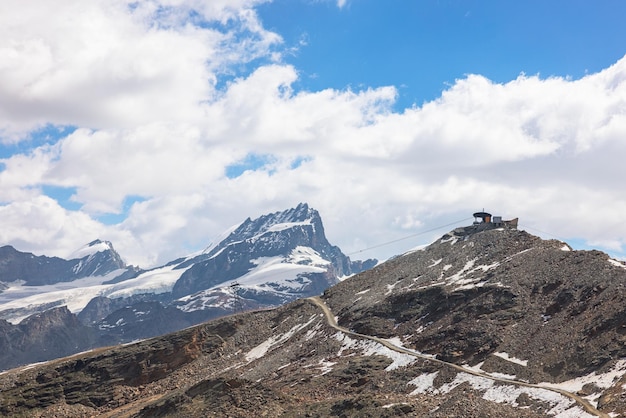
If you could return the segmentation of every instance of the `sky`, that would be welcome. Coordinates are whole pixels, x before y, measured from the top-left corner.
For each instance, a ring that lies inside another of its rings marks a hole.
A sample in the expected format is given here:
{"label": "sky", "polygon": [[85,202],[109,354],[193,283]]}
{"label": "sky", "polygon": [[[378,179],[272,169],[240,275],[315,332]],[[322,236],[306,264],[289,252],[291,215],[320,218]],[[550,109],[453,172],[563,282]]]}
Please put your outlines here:
{"label": "sky", "polygon": [[520,217],[520,228],[544,238],[564,240],[579,249],[597,249],[626,260],[626,192],[623,185],[626,143],[626,2],[615,0],[596,2],[569,0],[512,2],[444,0],[203,0],[31,0],[5,0],[0,3],[0,244],[39,254],[64,257],[97,238],[110,241],[128,263],[148,268],[203,249],[235,223],[306,203],[320,212],[328,240],[355,259],[387,258],[428,243],[457,226],[472,224],[472,213],[483,209],[506,219]]}

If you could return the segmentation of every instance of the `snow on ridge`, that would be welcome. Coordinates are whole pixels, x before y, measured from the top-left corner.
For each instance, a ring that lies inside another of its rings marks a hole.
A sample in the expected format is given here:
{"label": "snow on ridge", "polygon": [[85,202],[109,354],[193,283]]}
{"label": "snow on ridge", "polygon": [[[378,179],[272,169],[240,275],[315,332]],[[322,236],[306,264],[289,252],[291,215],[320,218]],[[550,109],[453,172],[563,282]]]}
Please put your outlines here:
{"label": "snow on ridge", "polygon": [[477,282],[472,282],[465,284],[459,286],[453,289],[453,292],[469,290],[471,289],[483,287],[488,283],[484,281],[479,281]]}
{"label": "snow on ridge", "polygon": [[251,242],[255,242],[263,238],[265,235],[290,229],[299,226],[312,225],[309,219],[305,221],[297,222],[281,222],[269,225],[269,226],[258,229],[260,230],[255,235],[246,239]]}
{"label": "snow on ridge", "polygon": [[[419,245],[409,250],[402,254],[403,256],[411,254],[422,251],[426,251],[425,250],[428,246],[428,244],[421,244],[423,245]],[[380,262],[384,261],[385,260],[381,260]]]}
{"label": "snow on ridge", "polygon": [[189,259],[201,254],[207,254],[214,250],[219,245],[225,240],[236,230],[243,224],[239,223],[232,226],[223,232],[213,240],[214,241],[208,245],[205,249],[198,253],[192,254],[186,258]]}
{"label": "snow on ridge", "polygon": [[323,258],[317,251],[310,247],[301,246],[297,246],[286,260],[286,261],[298,264],[302,264],[306,263],[312,266],[327,266],[331,264],[331,262]]}
{"label": "snow on ridge", "polygon": [[327,271],[327,265],[331,263],[324,259],[315,251],[308,247],[296,247],[288,258],[281,256],[265,257],[249,260],[256,266],[245,274],[233,280],[224,282],[205,290],[177,299],[184,304],[176,307],[187,312],[210,306],[218,305],[224,307],[224,302],[215,297],[215,292],[227,289],[236,282],[242,288],[292,295],[290,292],[297,292],[312,282],[303,275],[309,273],[323,273]]}
{"label": "snow on ridge", "polygon": [[[449,276],[444,279],[447,285],[457,285],[461,286],[476,282],[480,280],[480,278],[468,279],[463,278],[469,274],[482,270],[483,273],[491,269],[499,266],[501,262],[495,262],[491,264],[487,265],[482,265],[474,266],[478,258],[474,258],[466,263],[463,268],[456,273]],[[444,271],[447,271],[446,267],[450,265],[444,266]]]}
{"label": "snow on ridge", "polygon": [[426,267],[430,268],[433,267],[439,264],[443,261],[443,258],[441,258],[437,260],[432,259],[432,264],[431,264]]}
{"label": "snow on ridge", "polygon": [[333,370],[333,366],[337,364],[336,362],[328,361],[330,360],[321,359],[318,364],[320,364],[316,367],[320,370],[320,374],[315,376],[315,377],[319,377],[329,373]]}
{"label": "snow on ridge", "polygon": [[[532,398],[549,403],[551,407],[547,414],[559,417],[593,417],[585,412],[571,399],[548,389],[535,388],[506,384],[497,383],[488,378],[471,375],[467,373],[458,373],[454,380],[437,388],[434,384],[434,380],[438,372],[421,374],[407,383],[416,387],[410,395],[427,394],[437,394],[448,393],[463,383],[467,382],[476,390],[483,391],[483,399],[494,402],[507,404],[518,407],[517,399],[523,392]],[[578,392],[587,384],[594,384],[601,389],[608,389],[626,373],[626,358],[616,362],[613,368],[606,373],[598,374],[594,372],[584,376],[559,383],[548,383],[544,382],[539,384],[548,388],[562,389],[574,393]],[[508,361],[527,366],[527,360],[522,360],[511,357],[506,353],[502,352],[493,354]],[[593,404],[597,404],[598,393],[585,397]],[[511,376],[494,373],[489,374],[495,377],[511,379]],[[481,371],[481,364],[471,368],[477,371]]]}
{"label": "snow on ridge", "polygon": [[131,296],[135,294],[148,293],[160,294],[170,292],[177,281],[187,269],[174,269],[175,266],[168,266],[144,272],[135,278],[111,285],[102,295],[112,298],[118,298]]}
{"label": "snow on ridge", "polygon": [[618,261],[618,260],[613,259],[609,258],[608,261],[611,265],[625,269],[626,269],[626,263]]}
{"label": "snow on ridge", "polygon": [[408,382],[408,384],[412,385],[417,387],[408,395],[415,395],[419,394],[432,393],[437,390],[434,385],[434,380],[440,371],[436,371],[432,373],[425,373],[420,375]]}
{"label": "snow on ridge", "polygon": [[186,302],[185,305],[176,306],[176,308],[184,312],[191,312],[211,308],[220,308],[233,310],[234,302],[231,297],[228,300],[224,301],[223,295],[214,294],[215,292],[202,291],[195,294],[186,296],[177,300],[181,302]]}
{"label": "snow on ridge", "polygon": [[75,251],[69,256],[68,260],[81,259],[87,257],[92,256],[100,252],[103,252],[111,250],[110,243],[104,241],[100,241],[91,245],[87,245]]}
{"label": "snow on ridge", "polygon": [[279,223],[272,225],[264,231],[263,232],[263,233],[268,232],[278,232],[298,226],[311,225],[310,218],[309,220],[298,222],[287,222]]}
{"label": "snow on ridge", "polygon": [[442,238],[440,241],[441,244],[448,243],[449,241],[450,245],[453,245],[459,241],[458,237],[454,236],[450,236],[450,237],[446,239]]}
{"label": "snow on ridge", "polygon": [[[303,273],[323,273],[327,269],[313,265],[291,263],[281,255],[274,257],[261,257],[250,261],[257,266],[236,280],[241,286],[261,285],[270,282],[292,287],[297,286],[301,286],[300,284],[294,285],[293,280]],[[221,287],[228,283],[222,283]]]}
{"label": "snow on ridge", "polygon": [[262,227],[252,236],[248,236],[243,239],[228,241],[231,236],[243,223],[238,224],[233,226],[224,232],[219,236],[207,247],[199,253],[192,254],[186,258],[189,259],[201,254],[208,254],[217,249],[221,244],[224,247],[217,253],[212,255],[212,257],[216,257],[220,253],[226,248],[244,241],[255,242],[268,233],[283,231],[297,226],[312,225],[311,219],[300,222],[281,222]]}
{"label": "snow on ridge", "polygon": [[[211,244],[199,253],[193,254],[188,258],[202,254],[209,254],[221,245],[227,247],[237,242],[241,242],[242,239],[255,241],[268,232],[279,232],[297,226],[314,225],[311,216],[303,221],[293,222],[293,210],[288,210],[281,213],[277,213],[253,220],[247,219],[247,220],[232,226],[215,238]],[[244,229],[239,233],[241,234],[236,241],[229,241],[229,239],[238,229]]]}
{"label": "snow on ridge", "polygon": [[528,360],[522,360],[512,357],[509,356],[508,353],[504,352],[494,352],[493,355],[503,359],[510,362],[518,364],[523,366],[527,366],[528,362]]}
{"label": "snow on ridge", "polygon": [[388,295],[392,293],[395,287],[398,283],[399,282],[397,282],[390,284],[386,284],[386,289],[385,295]]}

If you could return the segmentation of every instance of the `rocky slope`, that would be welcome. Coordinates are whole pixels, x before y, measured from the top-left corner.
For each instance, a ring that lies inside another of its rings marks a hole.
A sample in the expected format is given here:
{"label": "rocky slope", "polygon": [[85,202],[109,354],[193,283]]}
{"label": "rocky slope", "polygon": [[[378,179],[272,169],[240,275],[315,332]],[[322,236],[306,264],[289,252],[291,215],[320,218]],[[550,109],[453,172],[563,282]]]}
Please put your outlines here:
{"label": "rocky slope", "polygon": [[80,323],[75,316],[65,307],[58,307],[28,318],[16,326],[0,319],[0,364],[12,365],[23,364],[36,361],[41,361],[70,354],[92,348],[97,340],[96,331]]}
{"label": "rocky slope", "polygon": [[436,417],[614,417],[626,415],[626,351],[624,347],[626,266],[597,251],[573,251],[563,242],[545,241],[518,230],[495,229],[474,233],[459,228],[423,250],[405,254],[333,286],[318,300],[302,299],[278,308],[225,317],[163,337],[0,374],[0,414],[19,416],[89,416],[130,417],[248,416]]}
{"label": "rocky slope", "polygon": [[[614,360],[626,357],[626,266],[597,251],[573,251],[566,244],[556,241],[544,241],[520,230],[494,230],[472,235],[447,235],[425,250],[396,259],[361,275],[360,280],[343,283],[328,292],[328,303],[341,318],[340,324],[355,330],[382,336],[405,336],[404,343],[422,352],[435,354],[443,360],[474,365],[481,364],[484,370],[497,370],[530,381],[563,381],[612,366]],[[523,366],[492,354],[505,351],[511,357],[526,359]],[[363,292],[358,301],[350,300],[349,292]]]}

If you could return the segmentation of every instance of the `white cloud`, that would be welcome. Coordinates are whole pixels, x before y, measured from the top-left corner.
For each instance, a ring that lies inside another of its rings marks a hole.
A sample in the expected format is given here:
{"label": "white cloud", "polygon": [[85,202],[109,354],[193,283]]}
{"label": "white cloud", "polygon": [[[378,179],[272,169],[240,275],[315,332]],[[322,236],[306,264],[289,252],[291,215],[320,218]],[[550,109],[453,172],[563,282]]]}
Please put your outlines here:
{"label": "white cloud", "polygon": [[41,253],[47,252],[54,255],[68,253],[77,248],[75,242],[88,242],[84,238],[101,235],[104,231],[103,227],[81,212],[67,212],[53,199],[43,196],[37,196],[30,199],[21,200],[0,207],[0,216],[2,220],[2,228],[0,228],[0,242],[11,242],[18,248],[22,247],[26,250]]}
{"label": "white cloud", "polygon": [[[216,75],[228,71],[229,65],[242,63],[267,54],[272,45],[280,42],[280,36],[262,29],[251,6],[260,1],[162,1],[131,2],[102,0],[78,3],[70,0],[21,2],[14,0],[2,2],[0,8],[0,132],[4,131],[5,141],[43,124],[74,125],[92,128],[125,128],[163,120],[192,120],[201,116],[197,103],[213,99]],[[189,24],[189,16],[192,11],[209,21],[220,21],[229,28]],[[238,40],[236,35],[243,32],[247,35],[244,40]]]}
{"label": "white cloud", "polygon": [[[78,129],[52,145],[1,160],[0,185],[0,242],[14,244],[18,249],[63,256],[95,238],[109,239],[131,263],[146,265],[165,262],[205,245],[225,229],[245,219],[308,202],[322,213],[329,240],[349,253],[470,216],[475,209],[486,208],[506,217],[520,216],[521,223],[564,237],[583,237],[622,252],[626,243],[626,199],[622,191],[622,156],[626,154],[626,57],[605,70],[578,80],[522,76],[501,85],[476,74],[458,80],[436,100],[398,113],[391,110],[398,91],[393,87],[360,90],[295,91],[298,69],[280,63],[266,64],[216,90],[216,76],[238,62],[245,63],[256,57],[276,58],[272,48],[281,38],[263,29],[254,12],[255,1],[173,1],[143,2],[133,9],[127,2],[54,2],[63,13],[53,14],[47,1],[33,8],[6,2],[0,6],[0,123],[6,141],[45,123],[75,125]],[[69,211],[41,193],[44,184],[75,189],[74,202],[83,206],[80,211]],[[230,180],[225,170],[251,154],[271,156],[267,165]],[[361,256],[388,257],[446,232],[438,231],[414,241],[404,241]],[[101,213],[122,213],[128,208],[128,218],[117,225],[104,225],[96,220]],[[189,24],[189,11],[194,9],[205,23],[232,22],[215,28]],[[130,195],[144,198],[129,208],[122,207]]]}

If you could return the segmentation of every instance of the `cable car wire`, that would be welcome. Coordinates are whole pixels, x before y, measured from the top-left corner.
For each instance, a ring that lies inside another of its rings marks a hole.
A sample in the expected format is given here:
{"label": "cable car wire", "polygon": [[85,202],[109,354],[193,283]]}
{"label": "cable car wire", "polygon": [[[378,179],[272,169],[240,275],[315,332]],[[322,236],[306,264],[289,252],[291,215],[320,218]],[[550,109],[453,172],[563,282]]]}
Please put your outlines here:
{"label": "cable car wire", "polygon": [[466,218],[453,222],[426,230],[416,233],[400,238],[394,240],[379,244],[363,249],[347,254],[348,256],[360,253],[385,246],[408,239],[425,234],[431,232],[463,222],[474,219],[470,217],[471,218]]}

